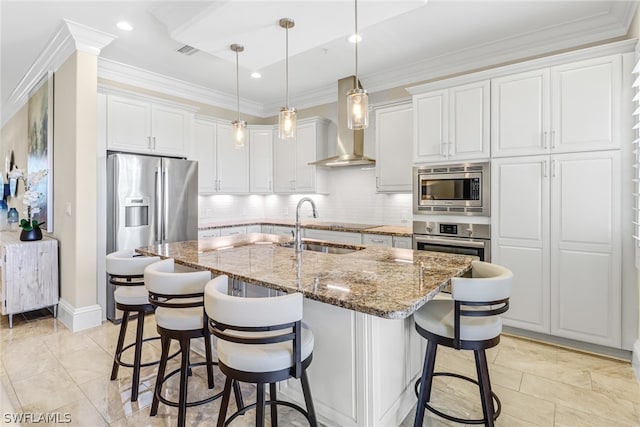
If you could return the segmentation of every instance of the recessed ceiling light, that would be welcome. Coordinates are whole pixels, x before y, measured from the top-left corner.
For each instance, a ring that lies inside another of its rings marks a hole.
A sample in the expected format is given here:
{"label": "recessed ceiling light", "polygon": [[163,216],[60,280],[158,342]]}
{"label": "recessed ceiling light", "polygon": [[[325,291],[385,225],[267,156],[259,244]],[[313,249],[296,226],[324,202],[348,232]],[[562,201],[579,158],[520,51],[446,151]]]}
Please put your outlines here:
{"label": "recessed ceiling light", "polygon": [[359,34],[353,34],[348,37],[348,41],[351,43],[356,43],[361,42],[362,38]]}
{"label": "recessed ceiling light", "polygon": [[118,28],[124,31],[132,31],[133,29],[133,28],[128,22],[124,21],[121,21],[116,24]]}
{"label": "recessed ceiling light", "polygon": [[260,79],[262,77],[261,73],[257,72],[252,72],[250,76],[255,79]]}

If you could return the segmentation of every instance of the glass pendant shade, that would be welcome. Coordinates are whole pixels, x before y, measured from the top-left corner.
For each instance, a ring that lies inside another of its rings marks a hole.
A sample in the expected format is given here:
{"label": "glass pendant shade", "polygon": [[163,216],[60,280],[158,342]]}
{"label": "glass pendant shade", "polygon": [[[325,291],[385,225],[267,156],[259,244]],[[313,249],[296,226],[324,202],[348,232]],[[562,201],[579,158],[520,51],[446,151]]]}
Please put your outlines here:
{"label": "glass pendant shade", "polygon": [[358,130],[367,128],[369,123],[368,110],[368,95],[366,90],[360,89],[353,89],[347,93],[348,128],[352,130]]}
{"label": "glass pendant shade", "polygon": [[279,139],[288,139],[295,138],[296,134],[296,112],[295,108],[290,107],[288,108],[284,107],[280,109],[279,116]]}
{"label": "glass pendant shade", "polygon": [[233,130],[233,139],[234,147],[238,149],[244,147],[245,141],[245,136],[246,132],[245,132],[247,124],[246,121],[239,121],[237,120],[232,122]]}

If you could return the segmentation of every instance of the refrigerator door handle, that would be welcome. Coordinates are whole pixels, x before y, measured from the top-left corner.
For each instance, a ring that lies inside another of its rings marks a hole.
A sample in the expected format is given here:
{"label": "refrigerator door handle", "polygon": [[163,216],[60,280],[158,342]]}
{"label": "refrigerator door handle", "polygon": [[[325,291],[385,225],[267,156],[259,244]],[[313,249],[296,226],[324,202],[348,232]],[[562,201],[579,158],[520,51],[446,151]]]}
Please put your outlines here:
{"label": "refrigerator door handle", "polygon": [[168,227],[169,217],[169,199],[168,195],[169,187],[169,175],[166,168],[163,168],[163,187],[162,198],[164,206],[163,205],[162,226],[162,242],[166,241],[166,228]]}
{"label": "refrigerator door handle", "polygon": [[161,222],[162,214],[162,194],[163,196],[162,187],[161,176],[162,170],[158,165],[155,172],[155,213],[154,217],[155,223],[155,237],[154,239],[156,243],[160,243],[162,240],[162,220]]}

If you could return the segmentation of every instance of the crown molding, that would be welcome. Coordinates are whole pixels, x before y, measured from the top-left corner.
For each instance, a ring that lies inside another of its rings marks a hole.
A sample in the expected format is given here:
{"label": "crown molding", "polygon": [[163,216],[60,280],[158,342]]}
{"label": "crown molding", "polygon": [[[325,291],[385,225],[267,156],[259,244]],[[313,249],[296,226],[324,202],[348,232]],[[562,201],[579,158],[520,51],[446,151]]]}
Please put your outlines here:
{"label": "crown molding", "polygon": [[30,94],[50,71],[56,72],[64,62],[77,50],[98,56],[102,49],[116,38],[115,36],[69,20],[65,20],[56,34],[39,54],[36,59],[26,72],[10,96],[7,108],[2,111],[2,126],[26,103]]}
{"label": "crown molding", "polygon": [[[181,80],[143,69],[103,58],[98,58],[98,77],[105,79],[181,98],[234,111],[237,107],[237,100],[235,96]],[[241,112],[259,117],[265,117],[263,104],[241,98]]]}

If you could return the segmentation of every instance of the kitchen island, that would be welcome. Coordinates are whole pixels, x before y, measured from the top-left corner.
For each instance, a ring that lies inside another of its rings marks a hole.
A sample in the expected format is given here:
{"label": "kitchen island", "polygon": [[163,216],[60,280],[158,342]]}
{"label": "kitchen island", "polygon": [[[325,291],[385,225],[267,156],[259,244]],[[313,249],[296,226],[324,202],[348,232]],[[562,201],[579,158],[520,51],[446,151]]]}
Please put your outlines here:
{"label": "kitchen island", "polygon": [[[305,295],[304,321],[310,325],[315,335],[314,359],[309,369],[313,398],[320,421],[326,425],[355,426],[398,426],[415,404],[412,384],[421,370],[423,341],[414,331],[412,313],[447,286],[451,277],[461,276],[469,271],[475,257],[405,249],[320,243],[298,254],[285,245],[289,237],[253,233],[202,240],[164,244],[137,249],[142,254],[174,258],[177,263],[193,268],[210,270],[214,274],[226,274],[235,282],[257,285],[279,292],[301,292]],[[297,380],[281,385],[281,392],[297,402],[303,401]]]}

